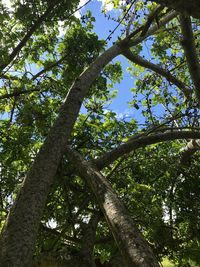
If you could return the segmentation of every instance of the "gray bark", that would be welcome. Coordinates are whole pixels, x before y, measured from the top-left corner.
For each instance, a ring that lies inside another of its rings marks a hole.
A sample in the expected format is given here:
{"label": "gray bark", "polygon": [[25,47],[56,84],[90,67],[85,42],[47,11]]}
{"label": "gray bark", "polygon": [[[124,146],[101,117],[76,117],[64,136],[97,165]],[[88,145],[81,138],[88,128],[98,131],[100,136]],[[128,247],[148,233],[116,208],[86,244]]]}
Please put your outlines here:
{"label": "gray bark", "polygon": [[[188,67],[192,80],[194,87],[194,89],[199,106],[200,108],[200,65],[198,57],[198,54],[196,50],[195,38],[193,32],[191,21],[189,17],[181,15],[180,18],[182,34],[183,35],[182,44],[184,51]],[[200,3],[199,1],[199,5],[200,7]]]}
{"label": "gray bark", "polygon": [[0,243],[0,267],[27,267],[30,263],[33,251],[40,220],[51,184],[56,173],[57,167],[63,154],[81,105],[84,97],[86,94],[91,84],[98,75],[102,68],[116,56],[120,53],[120,49],[116,44],[113,47],[109,49],[102,55],[79,77],[71,88],[64,103],[61,108],[57,119],[34,162],[24,181],[17,198],[13,206],[10,211],[7,221],[1,234]]}
{"label": "gray bark", "polygon": [[183,149],[181,155],[181,163],[184,165],[190,165],[191,160],[192,156],[196,151],[200,151],[200,139],[194,140],[194,139],[190,141],[189,141],[185,147]]}
{"label": "gray bark", "polygon": [[[72,86],[61,108],[57,119],[34,162],[30,170],[25,178],[19,193],[14,204],[11,209],[0,238],[0,267],[25,267],[30,266],[33,251],[39,225],[42,214],[48,193],[54,177],[56,173],[57,167],[65,150],[69,138],[80,109],[83,99],[86,95],[90,86],[99,74],[103,67],[122,52],[120,46],[129,45],[136,45],[147,37],[156,32],[158,28],[157,26],[152,26],[144,36],[137,38],[131,39],[136,35],[132,34],[116,45],[114,45],[95,60],[82,74],[75,82]],[[160,27],[176,16],[176,13],[170,14],[160,22]],[[127,214],[127,220],[130,220]],[[148,265],[149,267],[154,265]]]}
{"label": "gray bark", "polygon": [[121,267],[123,266],[123,262],[121,254],[119,250],[117,249],[112,255],[112,256],[109,262],[108,267]]}
{"label": "gray bark", "polygon": [[170,131],[172,132],[160,133],[154,134],[146,136],[141,136],[138,138],[131,138],[125,143],[120,145],[116,148],[106,153],[97,159],[92,162],[98,167],[96,168],[101,169],[107,166],[113,162],[118,158],[136,149],[147,146],[147,145],[154,144],[160,142],[168,141],[178,139],[186,139],[191,138],[195,139],[200,138],[200,132],[176,131]]}
{"label": "gray bark", "polygon": [[123,258],[124,263],[124,267],[159,267],[159,265],[154,257],[153,253],[133,222],[131,218],[126,209],[113,191],[111,186],[107,180],[98,171],[87,162],[76,152],[72,150],[68,146],[67,153],[67,157],[74,167],[76,171],[87,183],[95,195],[98,203],[107,221],[109,227],[112,233],[119,250]]}

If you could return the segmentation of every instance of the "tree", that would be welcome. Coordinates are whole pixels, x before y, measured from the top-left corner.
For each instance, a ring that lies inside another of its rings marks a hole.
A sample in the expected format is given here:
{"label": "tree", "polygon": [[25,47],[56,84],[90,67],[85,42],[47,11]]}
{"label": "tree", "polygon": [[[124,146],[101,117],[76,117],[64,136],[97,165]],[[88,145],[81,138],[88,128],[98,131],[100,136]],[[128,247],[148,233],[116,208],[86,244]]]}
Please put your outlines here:
{"label": "tree", "polygon": [[[157,261],[165,255],[178,259],[180,255],[173,250],[179,248],[190,235],[183,223],[191,223],[190,219],[186,220],[179,210],[179,201],[174,198],[174,191],[182,176],[187,177],[189,172],[181,168],[179,173],[172,171],[181,163],[177,160],[175,167],[171,167],[172,177],[180,177],[176,180],[170,179],[165,183],[160,181],[159,186],[164,188],[164,195],[159,192],[150,193],[156,185],[150,174],[148,184],[140,178],[147,175],[138,168],[137,173],[128,167],[132,162],[128,155],[137,149],[143,147],[138,153],[140,158],[150,153],[147,146],[153,143],[153,149],[157,149],[157,142],[162,142],[159,148],[159,155],[165,154],[164,141],[196,139],[200,138],[198,126],[199,74],[198,49],[195,30],[199,23],[195,19],[192,26],[190,18],[180,15],[181,32],[177,13],[156,5],[137,2],[122,7],[122,18],[119,23],[127,30],[120,39],[105,51],[106,42],[99,39],[92,31],[94,19],[89,11],[82,19],[82,23],[72,15],[77,4],[76,0],[70,3],[64,1],[42,2],[38,1],[33,5],[29,0],[22,4],[17,0],[13,5],[13,12],[1,7],[5,20],[3,30],[10,33],[3,38],[1,73],[2,81],[2,111],[6,111],[6,119],[2,121],[2,161],[1,172],[3,185],[1,210],[2,222],[5,218],[5,208],[16,197],[2,230],[0,244],[0,266],[30,266],[33,253],[41,254],[43,250],[48,251],[64,250],[70,246],[70,251],[61,252],[60,256],[71,254],[71,264],[81,258],[86,266],[94,266],[93,254],[95,243],[95,234],[108,231],[102,218],[102,212],[121,254],[119,261],[123,261],[124,266],[159,266]],[[108,81],[114,83],[120,80],[121,70],[119,63],[111,63],[112,59],[121,54],[131,61],[130,72],[142,76],[137,79],[132,106],[139,110],[140,99],[136,96],[140,93],[145,94],[145,99],[142,103],[142,113],[145,119],[145,129],[141,129],[136,121],[119,121],[113,112],[104,112],[105,104],[113,98],[109,90]],[[143,212],[138,212],[140,200],[133,195],[131,199],[126,199],[122,179],[117,174],[119,167],[128,168],[126,181],[135,193],[146,190],[150,212],[159,218],[154,224],[153,230],[148,228],[150,218],[145,214],[145,222],[138,222],[135,218],[143,218]],[[155,64],[140,55],[143,48],[143,42],[148,38],[152,39],[151,53],[155,58]],[[165,233],[169,241],[158,246],[156,233],[163,227],[169,227],[170,231]],[[179,155],[184,143],[173,141],[167,150],[170,155]],[[63,37],[58,36],[59,20],[64,21],[67,30]],[[106,258],[112,253],[115,259],[114,241],[110,237]],[[48,228],[46,224],[51,219],[57,222],[58,232]],[[152,108],[161,105],[165,108],[159,119]],[[130,203],[136,203],[130,217],[122,202],[121,197],[131,210]],[[170,220],[166,224],[162,216],[166,209],[170,210]],[[190,166],[190,171],[196,175],[198,153],[195,163]],[[87,109],[87,114],[78,114],[83,101]],[[31,72],[35,63],[41,68],[38,73]],[[138,226],[151,245],[151,248],[137,229]],[[130,181],[132,171],[139,180],[135,179],[134,184]],[[175,226],[180,228],[180,234],[172,232]],[[11,14],[17,27],[12,31],[13,23],[10,18]],[[162,167],[166,177],[171,178],[166,168]],[[149,204],[155,198],[156,210]],[[182,43],[186,58],[185,62],[180,43]],[[193,261],[198,262],[198,257],[189,256]],[[132,17],[133,8],[139,13]],[[154,161],[158,163],[158,156],[155,152]],[[192,244],[196,249],[199,239]],[[116,175],[116,181],[108,178]],[[94,231],[89,232],[91,222]],[[86,183],[91,192],[86,192]],[[97,229],[98,221],[103,225]],[[187,208],[188,202],[182,197]],[[67,210],[68,215],[66,220],[64,214]],[[146,21],[137,20],[141,16]],[[198,225],[196,220],[192,230]],[[192,79],[194,88],[189,85]],[[99,249],[102,258],[102,245]],[[179,218],[174,220],[173,213]],[[50,232],[50,239],[45,233]],[[142,8],[145,14],[140,14]],[[119,193],[118,198],[114,189]],[[167,245],[168,251],[163,250]]]}

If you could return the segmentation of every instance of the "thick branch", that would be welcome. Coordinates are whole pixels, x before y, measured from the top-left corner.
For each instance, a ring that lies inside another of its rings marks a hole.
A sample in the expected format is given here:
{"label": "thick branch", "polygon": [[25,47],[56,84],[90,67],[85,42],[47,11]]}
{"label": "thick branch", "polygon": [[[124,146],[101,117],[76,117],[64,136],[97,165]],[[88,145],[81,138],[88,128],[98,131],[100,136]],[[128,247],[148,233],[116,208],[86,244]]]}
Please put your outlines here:
{"label": "thick branch", "polygon": [[116,148],[105,154],[99,158],[93,161],[95,165],[96,165],[98,169],[101,169],[107,166],[113,162],[118,158],[124,155],[125,154],[129,153],[134,150],[149,145],[157,143],[166,141],[170,141],[178,139],[196,139],[200,138],[200,132],[179,131],[171,131],[173,132],[168,132],[156,134],[154,134],[147,136],[140,137],[135,139],[133,138],[129,139],[129,141],[121,145],[120,145]]}
{"label": "thick branch", "polygon": [[186,146],[182,149],[181,158],[181,163],[184,165],[189,165],[191,161],[192,156],[195,152],[200,150],[200,139],[194,140],[194,139],[190,141],[189,141]]}
{"label": "thick branch", "polygon": [[[35,160],[25,179],[17,198],[10,212],[5,226],[2,232],[0,242],[0,266],[9,267],[21,266],[22,267],[29,266],[31,259],[39,223],[50,187],[57,170],[61,158],[63,154],[81,106],[83,99],[87,93],[91,84],[95,79],[106,64],[110,62],[114,57],[121,53],[119,46],[115,45],[100,56],[89,66],[75,82],[70,89],[65,101],[61,108],[57,119]],[[16,243],[16,247],[12,245]]]}
{"label": "thick branch", "polygon": [[130,216],[125,208],[114,192],[111,186],[105,177],[80,156],[81,155],[76,152],[68,147],[67,148],[67,156],[68,160],[72,163],[76,171],[87,183],[95,195],[98,203],[106,219],[114,238],[119,249],[123,257],[124,261],[124,266],[151,267],[157,267],[159,266],[155,259],[153,254],[146,242],[134,224]]}
{"label": "thick branch", "polygon": [[183,92],[187,99],[190,96],[191,92],[185,85],[184,83],[175,77],[168,71],[160,67],[160,66],[150,62],[146,60],[140,56],[135,54],[130,51],[130,49],[125,49],[123,53],[124,56],[134,63],[135,63],[141,66],[149,69],[155,72],[164,77],[170,82],[175,85]]}
{"label": "thick branch", "polygon": [[[73,84],[60,110],[58,117],[50,131],[48,136],[38,154],[22,185],[15,202],[11,209],[0,238],[0,266],[7,267],[23,267],[30,266],[33,251],[39,225],[40,220],[45,204],[47,196],[61,158],[64,153],[75,122],[79,112],[82,102],[94,80],[96,79],[103,68],[114,58],[121,53],[121,49],[120,44],[124,41],[121,41],[110,48],[97,58],[80,76]],[[152,26],[148,31],[144,37],[136,38],[135,44],[137,44],[143,40],[148,36],[155,33],[157,29],[157,27]],[[165,23],[174,18],[175,14],[173,14],[166,16]],[[126,220],[130,220],[128,215],[122,218],[125,226],[126,224]],[[149,264],[150,265],[137,265],[140,266],[158,266]],[[107,201],[104,205],[110,205]],[[126,43],[130,40],[128,37]]]}
{"label": "thick branch", "polygon": [[90,267],[95,267],[95,265],[92,258],[93,258],[93,251],[95,243],[96,235],[96,231],[98,224],[99,221],[101,217],[100,213],[95,213],[91,218],[89,222],[83,231],[82,245],[81,248],[80,254],[83,259],[82,266],[85,267],[92,266]]}
{"label": "thick branch", "polygon": [[179,12],[185,14],[190,15],[196,18],[200,18],[200,5],[199,0],[151,0],[153,1],[178,11]]}
{"label": "thick branch", "polygon": [[[198,58],[198,57],[195,46],[195,39],[193,33],[190,17],[186,17],[182,15],[180,16],[181,28],[183,36],[182,44],[185,54],[190,74],[194,85],[196,97],[200,107],[200,64]],[[200,4],[199,2],[199,6],[200,8]]]}
{"label": "thick branch", "polygon": [[156,9],[151,12],[153,13],[150,13],[144,26],[142,31],[141,36],[145,36],[146,33],[150,27],[153,22],[153,21],[157,19],[159,14],[163,9],[163,6],[158,6],[155,8]]}

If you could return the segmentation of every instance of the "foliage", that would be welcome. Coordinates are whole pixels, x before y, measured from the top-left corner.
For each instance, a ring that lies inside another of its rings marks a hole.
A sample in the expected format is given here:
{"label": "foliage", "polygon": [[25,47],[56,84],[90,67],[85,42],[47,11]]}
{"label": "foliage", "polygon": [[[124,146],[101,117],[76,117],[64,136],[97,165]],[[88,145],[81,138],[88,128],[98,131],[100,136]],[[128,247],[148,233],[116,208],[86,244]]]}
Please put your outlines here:
{"label": "foliage", "polygon": [[[36,21],[54,1],[12,1],[12,10],[0,3],[1,19],[1,67],[6,64],[1,73],[0,92],[0,153],[0,228],[2,228],[11,205],[22,183],[24,177],[45,139],[58,114],[60,106],[72,84],[79,76],[108,46],[105,40],[100,40],[94,30],[95,19],[89,10],[79,19],[72,13],[77,7],[77,1],[62,1],[52,10],[44,21],[33,33],[14,59],[9,63],[9,56]],[[163,266],[184,266],[196,266],[200,264],[199,248],[200,244],[199,175],[199,152],[194,154],[190,165],[185,166],[180,163],[181,150],[186,144],[188,140],[176,141],[156,144],[141,148],[121,157],[102,170],[129,211],[131,216],[149,243],[159,260],[166,259]],[[134,77],[134,87],[130,89],[133,97],[129,102],[130,107],[138,116],[134,115],[129,119],[121,119],[109,106],[117,95],[116,84],[121,82],[125,71],[118,60],[117,62],[111,62],[101,71],[100,75],[91,86],[76,122],[69,144],[81,153],[88,160],[94,160],[137,134],[171,131],[179,129],[199,130],[199,111],[194,93],[188,97],[175,85],[152,70],[130,62],[128,69],[130,75]],[[83,180],[74,173],[73,168],[64,155],[61,161],[53,184],[50,191],[42,218],[35,251],[36,256],[47,253],[54,255],[61,260],[78,255],[81,249],[85,228],[93,214],[99,211],[94,195],[90,192]],[[193,87],[181,43],[180,23],[177,18],[160,28],[155,36],[150,36],[145,43],[138,44],[132,51],[165,69],[180,80],[192,93]],[[107,261],[115,254],[116,248],[102,215],[96,231],[94,255],[102,261]],[[137,1],[120,25],[123,38],[131,18],[131,13],[135,7],[135,17],[131,24],[131,28],[139,28],[156,5],[145,1]],[[114,1],[114,5],[118,10],[120,20],[130,7],[130,3],[121,6],[120,1]],[[193,18],[193,28],[196,39],[196,49],[199,56],[198,26],[200,22]],[[165,8],[158,18],[157,24],[167,11]],[[64,34],[60,33],[60,21],[63,25]]]}

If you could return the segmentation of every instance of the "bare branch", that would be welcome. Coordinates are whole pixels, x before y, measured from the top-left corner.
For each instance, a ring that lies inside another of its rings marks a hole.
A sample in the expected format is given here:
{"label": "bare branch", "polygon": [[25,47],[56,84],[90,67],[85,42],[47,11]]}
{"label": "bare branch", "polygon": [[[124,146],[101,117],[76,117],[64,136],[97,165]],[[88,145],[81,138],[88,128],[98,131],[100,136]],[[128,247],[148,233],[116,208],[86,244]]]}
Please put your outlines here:
{"label": "bare branch", "polygon": [[120,20],[116,27],[113,29],[106,39],[106,41],[111,39],[111,37],[117,29],[121,24],[126,17],[129,12],[131,8],[134,4],[136,0],[134,0],[130,5],[129,7],[122,18]]}
{"label": "bare branch", "polygon": [[170,73],[170,71],[164,69],[157,65],[146,60],[140,56],[138,55],[136,55],[129,50],[131,49],[124,49],[123,55],[131,61],[141,66],[149,69],[155,72],[164,77],[170,82],[178,87],[184,94],[186,98],[189,98],[191,94],[191,92],[189,88],[185,86],[185,84]]}
{"label": "bare branch", "polygon": [[195,46],[195,39],[193,33],[190,17],[187,17],[182,15],[180,16],[181,28],[183,36],[182,45],[185,53],[186,59],[191,77],[194,85],[195,92],[199,106],[200,106],[200,64],[198,58],[198,57]]}
{"label": "bare branch", "polygon": [[[131,13],[130,18],[128,24],[126,28],[126,35],[127,37],[130,33],[130,29],[134,19],[135,15],[135,14],[133,11],[132,14]],[[134,9],[134,4],[133,7]]]}
{"label": "bare branch", "polygon": [[92,162],[97,166],[98,169],[101,169],[107,166],[113,162],[118,158],[124,155],[129,153],[134,150],[149,145],[159,143],[159,142],[170,141],[178,139],[199,139],[200,137],[200,132],[198,131],[171,131],[169,132],[152,134],[152,135],[140,137],[135,139],[134,137],[129,139],[126,143],[120,145],[116,148],[104,154],[104,155],[97,159]]}

